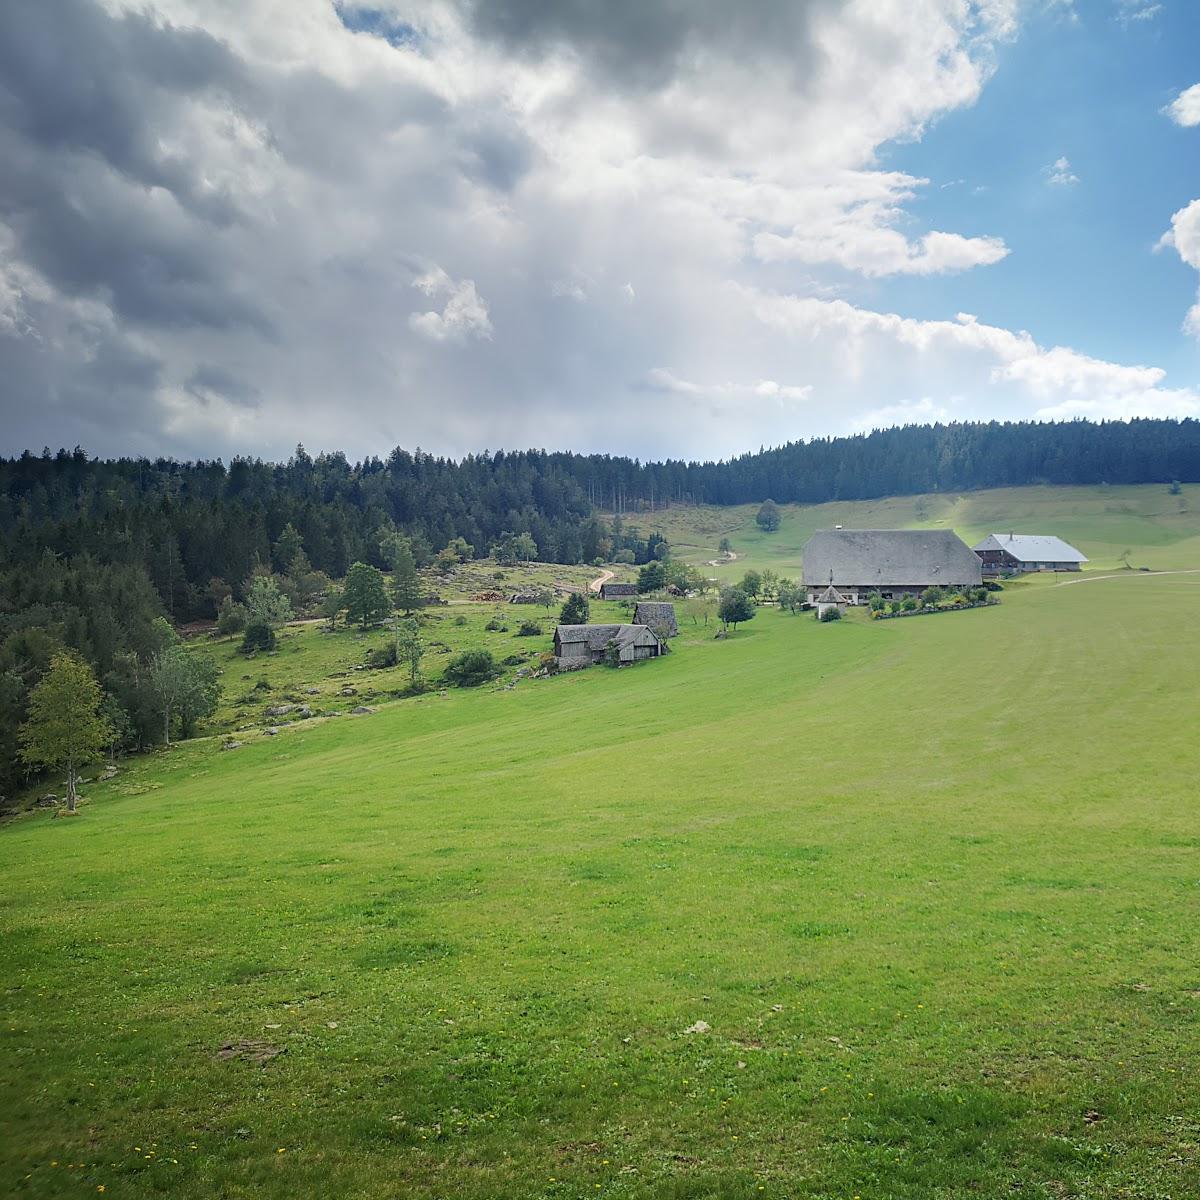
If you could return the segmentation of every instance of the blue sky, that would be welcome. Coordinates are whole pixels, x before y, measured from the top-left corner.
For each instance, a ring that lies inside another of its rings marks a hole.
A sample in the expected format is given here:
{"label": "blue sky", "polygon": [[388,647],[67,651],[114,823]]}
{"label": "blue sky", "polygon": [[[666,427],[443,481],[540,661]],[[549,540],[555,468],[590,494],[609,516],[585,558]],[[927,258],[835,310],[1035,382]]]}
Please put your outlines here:
{"label": "blue sky", "polygon": [[[932,181],[911,210],[934,227],[1000,235],[1012,251],[1005,260],[986,269],[938,279],[890,281],[880,289],[879,304],[929,319],[962,309],[1000,326],[1029,329],[1041,342],[1069,345],[1095,357],[1162,365],[1177,382],[1200,383],[1200,350],[1181,330],[1181,320],[1195,297],[1196,275],[1173,253],[1153,251],[1174,213],[1200,194],[1200,130],[1181,128],[1162,114],[1162,108],[1200,77],[1200,3],[1167,0],[1150,18],[1120,20],[1120,10],[1104,0],[1089,0],[1075,8],[1030,6],[1018,37],[997,49],[997,69],[974,105],[944,115],[917,142],[893,144],[881,155],[884,161]],[[1065,156],[1078,183],[1052,185],[1047,167]]]}
{"label": "blue sky", "polygon": [[0,3],[0,453],[79,443],[96,453],[286,456],[297,441],[359,457],[403,445],[449,454],[531,446],[652,456],[724,457],[763,445],[913,422],[1200,415],[1200,2],[1182,0],[605,0],[61,0],[54,5]]}

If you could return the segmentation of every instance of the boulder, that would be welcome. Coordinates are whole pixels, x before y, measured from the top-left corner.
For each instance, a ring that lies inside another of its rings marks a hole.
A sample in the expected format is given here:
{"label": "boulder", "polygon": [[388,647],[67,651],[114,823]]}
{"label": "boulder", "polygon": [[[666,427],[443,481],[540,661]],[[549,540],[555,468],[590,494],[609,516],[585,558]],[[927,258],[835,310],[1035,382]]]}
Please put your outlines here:
{"label": "boulder", "polygon": [[53,794],[45,794],[37,799],[35,803],[37,807],[54,807],[59,803],[59,799],[57,795]]}
{"label": "boulder", "polygon": [[267,728],[263,731],[265,736],[273,737],[277,735],[280,730],[276,727],[272,727]]}
{"label": "boulder", "polygon": [[313,710],[308,705],[300,705],[295,711],[296,718],[307,719],[312,717],[315,715]]}
{"label": "boulder", "polygon": [[357,689],[351,686],[345,686],[340,689],[340,694],[347,697],[357,695]]}
{"label": "boulder", "polygon": [[304,694],[312,696],[319,695],[320,693],[320,689],[315,687],[304,688]]}
{"label": "boulder", "polygon": [[222,750],[227,751],[234,750],[241,747],[244,744],[235,740],[224,742],[221,748]]}
{"label": "boulder", "polygon": [[293,707],[292,705],[285,704],[270,707],[265,710],[265,715],[269,717],[276,717],[285,715],[291,712]]}
{"label": "boulder", "polygon": [[365,705],[359,705],[354,708],[351,711],[353,715],[364,715],[373,713],[374,709]]}

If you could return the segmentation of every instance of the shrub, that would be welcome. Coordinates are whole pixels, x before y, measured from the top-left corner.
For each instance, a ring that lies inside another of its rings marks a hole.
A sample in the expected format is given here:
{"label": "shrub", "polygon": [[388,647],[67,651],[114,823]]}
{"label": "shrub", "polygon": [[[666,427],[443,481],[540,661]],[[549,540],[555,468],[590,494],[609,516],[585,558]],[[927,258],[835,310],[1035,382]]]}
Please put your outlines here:
{"label": "shrub", "polygon": [[542,632],[541,626],[537,623],[529,620],[524,620],[521,624],[517,631],[516,636],[520,637],[541,636]]}
{"label": "shrub", "polygon": [[820,613],[819,618],[820,622],[829,622],[841,619],[841,611],[835,606],[830,606]]}
{"label": "shrub", "polygon": [[923,607],[934,607],[944,599],[945,593],[942,588],[934,586],[926,589],[921,594],[921,603]]}
{"label": "shrub", "polygon": [[499,617],[493,617],[485,626],[485,630],[493,632],[507,632],[508,628]]}
{"label": "shrub", "polygon": [[902,610],[902,601],[893,599],[888,605],[889,612],[898,613]]}
{"label": "shrub", "polygon": [[268,651],[274,650],[276,645],[276,638],[274,630],[267,621],[260,619],[253,619],[247,624],[241,648],[242,653],[249,654],[259,650]]}
{"label": "shrub", "polygon": [[383,669],[396,666],[399,660],[397,646],[394,639],[390,639],[386,644],[371,651],[367,658],[367,666],[373,669]]}
{"label": "shrub", "polygon": [[455,686],[464,687],[477,686],[495,677],[499,672],[492,654],[485,649],[476,649],[462,652],[451,659],[444,669],[444,680]]}
{"label": "shrub", "polygon": [[221,603],[217,619],[217,627],[220,634],[224,636],[233,635],[244,631],[248,618],[247,610],[244,606],[234,601],[231,595],[226,595]]}
{"label": "shrub", "polygon": [[909,612],[917,610],[918,604],[916,599],[910,596],[905,598],[901,603],[901,611]]}
{"label": "shrub", "polygon": [[868,606],[873,613],[883,611],[886,603],[883,598],[880,592],[874,591],[868,596]]}
{"label": "shrub", "polygon": [[467,625],[467,617],[460,615],[455,618],[453,623],[457,627],[463,627]]}

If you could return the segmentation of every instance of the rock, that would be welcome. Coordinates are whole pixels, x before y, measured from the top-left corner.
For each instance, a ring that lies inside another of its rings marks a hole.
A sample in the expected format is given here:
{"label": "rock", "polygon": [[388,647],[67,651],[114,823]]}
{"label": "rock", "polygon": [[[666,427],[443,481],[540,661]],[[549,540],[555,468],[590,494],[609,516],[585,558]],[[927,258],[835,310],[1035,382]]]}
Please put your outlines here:
{"label": "rock", "polygon": [[59,802],[59,797],[55,794],[45,794],[37,799],[36,804],[37,807],[55,807]]}
{"label": "rock", "polygon": [[114,766],[111,765],[105,768],[100,778],[104,780],[109,780],[115,777],[118,773],[118,769]]}
{"label": "rock", "polygon": [[312,696],[319,695],[320,693],[320,689],[315,687],[304,688],[304,694]]}
{"label": "rock", "polygon": [[340,689],[340,694],[347,697],[357,695],[357,689],[351,686],[345,686]]}
{"label": "rock", "polygon": [[727,637],[727,633],[723,630],[719,630],[715,636],[715,640],[725,640]]}
{"label": "rock", "polygon": [[293,706],[285,704],[270,707],[265,710],[265,715],[269,717],[276,717],[286,715],[292,711]]}
{"label": "rock", "polygon": [[364,715],[373,713],[374,709],[365,705],[359,705],[351,710],[352,715]]}
{"label": "rock", "polygon": [[223,744],[221,748],[224,751],[234,750],[241,747],[243,743],[235,740],[233,741],[228,741]]}
{"label": "rock", "polygon": [[685,1033],[706,1033],[710,1031],[711,1027],[708,1023],[703,1020],[698,1020],[691,1026],[684,1030]]}
{"label": "rock", "polygon": [[307,719],[314,716],[314,712],[308,705],[302,705],[295,710],[295,714],[298,718]]}
{"label": "rock", "polygon": [[263,731],[265,736],[273,737],[277,735],[280,730],[276,727],[268,727]]}

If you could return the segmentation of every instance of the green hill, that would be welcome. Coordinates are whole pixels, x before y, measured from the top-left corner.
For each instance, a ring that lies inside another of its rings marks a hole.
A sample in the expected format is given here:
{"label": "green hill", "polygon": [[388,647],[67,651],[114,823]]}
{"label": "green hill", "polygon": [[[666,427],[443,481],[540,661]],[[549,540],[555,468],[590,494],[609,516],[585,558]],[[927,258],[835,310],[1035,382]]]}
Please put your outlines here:
{"label": "green hill", "polygon": [[[783,567],[818,525],[949,523],[966,536],[1012,526],[1076,540],[1101,568],[1066,582],[1044,577],[1007,586],[999,607],[872,624],[861,611],[832,626],[766,609],[725,641],[687,618],[670,656],[650,663],[387,704],[371,715],[306,722],[225,752],[213,737],[128,762],[113,781],[90,785],[78,819],[33,814],[3,827],[0,1185],[11,1196],[236,1197],[730,1197],[1187,1196],[1195,1189],[1200,1019],[1200,856],[1195,787],[1200,521],[1162,488],[994,493],[882,503],[788,510],[778,535],[753,531],[753,510],[674,509],[662,515],[672,543],[692,529],[698,561],[725,531],[747,564]],[[1179,573],[1109,572],[1126,547],[1133,563]]]}
{"label": "green hill", "polygon": [[[674,507],[660,512],[630,515],[626,522],[645,528],[661,528],[675,553],[723,580],[737,578],[746,568],[771,568],[785,575],[798,576],[802,547],[815,530],[842,525],[860,528],[952,528],[971,544],[993,531],[1053,533],[1078,546],[1091,560],[1091,568],[1116,568],[1125,549],[1136,551],[1131,562],[1156,568],[1186,561],[1200,565],[1200,485],[1183,485],[1180,495],[1170,495],[1166,487],[1144,485],[1120,487],[1031,487],[811,505],[781,505],[782,525],[774,534],[763,533],[753,521],[759,505]],[[721,536],[729,536],[738,562],[712,568]]]}

